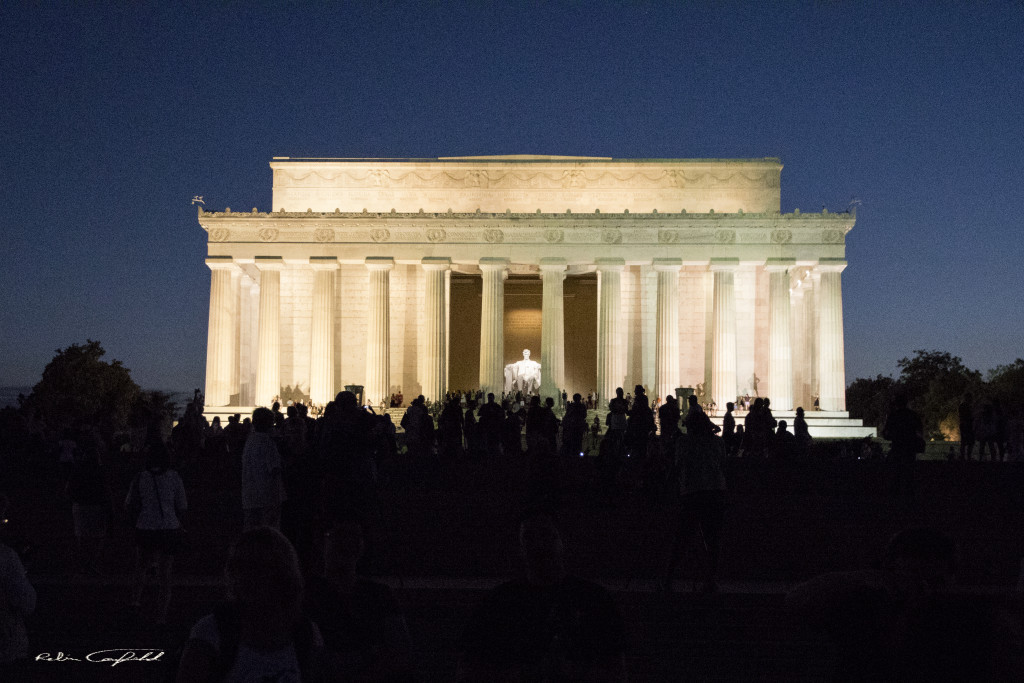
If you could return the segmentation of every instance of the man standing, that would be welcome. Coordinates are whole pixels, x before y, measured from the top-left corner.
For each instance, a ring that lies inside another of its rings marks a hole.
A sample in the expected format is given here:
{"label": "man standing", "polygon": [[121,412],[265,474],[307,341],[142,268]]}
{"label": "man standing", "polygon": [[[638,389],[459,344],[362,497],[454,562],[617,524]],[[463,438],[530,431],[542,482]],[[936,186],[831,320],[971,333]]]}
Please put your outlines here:
{"label": "man standing", "polygon": [[487,401],[478,409],[479,423],[480,429],[483,433],[486,451],[489,456],[496,457],[500,455],[501,432],[504,420],[504,412],[501,406],[497,404],[493,393],[487,393]]}
{"label": "man standing", "polygon": [[893,410],[889,413],[881,436],[891,442],[888,458],[890,462],[894,463],[895,471],[894,492],[897,496],[905,492],[909,501],[914,499],[914,465],[917,453],[923,452],[924,446],[922,421],[918,415],[908,407],[907,397],[898,394],[893,400]]}
{"label": "man standing", "polygon": [[975,442],[974,425],[974,411],[972,401],[972,394],[969,392],[964,395],[964,400],[958,405],[958,417],[960,436],[960,460],[971,460],[973,456],[973,450]]}
{"label": "man standing", "polygon": [[587,428],[587,409],[580,393],[574,393],[572,402],[568,403],[563,421],[563,455],[567,458],[579,456],[583,451],[582,443],[584,434]]}
{"label": "man standing", "polygon": [[252,430],[246,442],[242,457],[242,498],[244,531],[265,525],[279,530],[281,505],[285,497],[282,481],[281,468],[281,458],[276,445],[271,438],[275,417],[272,411],[262,407],[255,410],[252,417]]}

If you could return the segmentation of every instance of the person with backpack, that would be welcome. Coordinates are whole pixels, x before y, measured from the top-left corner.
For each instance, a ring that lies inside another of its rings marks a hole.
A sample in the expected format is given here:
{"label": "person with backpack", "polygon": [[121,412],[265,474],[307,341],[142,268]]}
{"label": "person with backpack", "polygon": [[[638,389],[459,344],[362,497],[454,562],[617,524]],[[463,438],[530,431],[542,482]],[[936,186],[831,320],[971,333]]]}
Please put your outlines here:
{"label": "person with backpack", "polygon": [[131,606],[140,609],[144,586],[146,569],[153,564],[157,565],[160,589],[157,611],[157,624],[166,623],[171,596],[171,575],[174,556],[181,547],[181,516],[187,509],[187,500],[183,483],[178,473],[170,467],[169,450],[158,439],[150,445],[146,458],[146,469],[139,473],[132,482],[125,500],[125,508],[135,528],[136,556]]}
{"label": "person with backpack", "polygon": [[226,567],[228,599],[194,624],[180,658],[176,678],[177,683],[193,683],[197,681],[283,681],[294,682],[322,680],[323,640],[317,625],[302,613],[303,580],[296,552],[284,535],[271,527],[258,527],[244,532],[232,548]]}

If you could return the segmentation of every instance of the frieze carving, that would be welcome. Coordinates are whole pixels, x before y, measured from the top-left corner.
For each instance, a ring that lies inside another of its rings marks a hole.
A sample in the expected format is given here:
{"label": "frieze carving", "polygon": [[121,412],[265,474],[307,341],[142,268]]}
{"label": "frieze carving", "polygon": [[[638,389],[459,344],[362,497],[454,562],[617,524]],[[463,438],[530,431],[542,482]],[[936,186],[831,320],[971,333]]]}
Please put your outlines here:
{"label": "frieze carving", "polygon": [[484,171],[467,171],[463,177],[463,182],[466,187],[488,187],[488,174]]}
{"label": "frieze carving", "polygon": [[678,231],[674,230],[667,230],[663,229],[658,231],[658,242],[661,244],[674,244],[679,242],[680,236]]}
{"label": "frieze carving", "polygon": [[822,237],[822,242],[829,244],[836,244],[844,242],[844,231],[833,229],[823,230]]}
{"label": "frieze carving", "polygon": [[257,233],[260,240],[264,242],[272,242],[277,240],[279,233],[278,229],[274,228],[262,228]]}
{"label": "frieze carving", "polygon": [[377,187],[388,185],[390,180],[390,173],[385,169],[372,169],[367,172],[367,177],[372,181],[372,185]]}
{"label": "frieze carving", "polygon": [[504,239],[504,234],[501,229],[492,228],[484,230],[483,234],[486,241],[493,244],[502,243]]}
{"label": "frieze carving", "polygon": [[443,229],[434,228],[436,229],[429,229],[426,234],[429,241],[435,243],[444,241],[446,236],[446,231]]}
{"label": "frieze carving", "polygon": [[736,232],[733,230],[719,230],[715,232],[715,239],[720,244],[732,244],[736,242]]}
{"label": "frieze carving", "polygon": [[390,170],[377,168],[362,173],[346,171],[332,173],[313,169],[301,175],[292,174],[283,169],[275,169],[275,187],[329,187],[358,188],[391,187],[416,189],[481,187],[511,190],[554,189],[652,189],[681,188],[702,189],[722,187],[757,188],[775,189],[779,187],[779,174],[771,171],[753,173],[742,171],[725,172],[691,171],[680,169],[637,171],[631,173],[586,171],[582,169],[569,169],[562,172],[544,172],[469,170],[464,172],[413,170],[392,175]]}
{"label": "frieze carving", "polygon": [[327,228],[322,228],[314,230],[314,237],[315,241],[323,243],[333,241],[335,236],[334,230]]}
{"label": "frieze carving", "polygon": [[387,242],[390,238],[390,230],[383,228],[379,228],[371,230],[370,234],[371,238],[374,242]]}
{"label": "frieze carving", "polygon": [[785,229],[779,229],[771,232],[771,242],[775,244],[788,244],[792,242],[793,235],[791,230]]}
{"label": "frieze carving", "polygon": [[606,244],[618,244],[622,242],[622,235],[621,230],[614,228],[601,230],[601,240]]}
{"label": "frieze carving", "polygon": [[566,188],[582,188],[586,186],[587,180],[585,173],[579,169],[571,169],[565,171],[562,175],[562,186]]}
{"label": "frieze carving", "polygon": [[682,188],[686,187],[686,178],[684,172],[676,170],[670,170],[666,172],[666,176],[670,179],[670,182],[673,187]]}
{"label": "frieze carving", "polygon": [[225,228],[215,228],[209,232],[209,240],[212,242],[223,242],[229,239],[230,235],[230,231]]}
{"label": "frieze carving", "polygon": [[560,229],[549,229],[544,231],[543,235],[545,240],[550,243],[560,243],[564,241],[564,231]]}

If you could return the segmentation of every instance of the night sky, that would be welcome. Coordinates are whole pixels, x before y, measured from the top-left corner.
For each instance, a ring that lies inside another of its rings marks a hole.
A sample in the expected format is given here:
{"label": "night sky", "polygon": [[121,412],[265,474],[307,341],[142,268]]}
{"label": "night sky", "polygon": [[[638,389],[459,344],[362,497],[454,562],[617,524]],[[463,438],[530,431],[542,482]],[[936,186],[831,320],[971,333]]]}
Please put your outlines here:
{"label": "night sky", "polygon": [[74,7],[5,1],[0,7],[0,175],[3,264],[0,268],[0,385],[33,385],[57,348],[95,338],[147,388],[186,390],[203,385],[209,288],[205,237],[189,199],[202,194],[208,210],[271,208],[271,156],[412,157],[525,153],[650,158],[781,158],[783,211],[842,211],[858,199],[857,224],[847,238],[848,267],[843,276],[847,379],[895,372],[895,362],[918,348],[947,350],[982,372],[1023,356],[1024,227],[1024,3],[502,3],[394,3],[325,8],[326,3],[275,3],[277,10],[232,1],[183,8],[176,3],[75,3]]}

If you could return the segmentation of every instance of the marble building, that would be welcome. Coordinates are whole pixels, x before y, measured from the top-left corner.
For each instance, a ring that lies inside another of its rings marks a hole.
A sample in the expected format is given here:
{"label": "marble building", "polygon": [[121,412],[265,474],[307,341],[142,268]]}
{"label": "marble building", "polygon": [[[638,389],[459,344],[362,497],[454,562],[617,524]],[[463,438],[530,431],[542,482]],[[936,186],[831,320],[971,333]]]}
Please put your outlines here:
{"label": "marble building", "polygon": [[290,391],[322,405],[347,384],[365,385],[366,401],[376,405],[395,391],[436,399],[452,387],[502,391],[504,366],[520,359],[525,347],[542,366],[541,395],[596,391],[604,401],[618,388],[642,384],[661,397],[680,387],[700,388],[721,408],[741,394],[770,396],[777,416],[819,403],[812,434],[853,436],[874,434],[846,414],[841,274],[845,266],[845,240],[855,221],[853,213],[780,213],[780,161],[774,158],[733,160],[625,159],[520,155],[426,159],[272,159],[272,211],[199,211],[199,223],[207,232],[211,281],[206,382],[207,413],[246,412]]}

